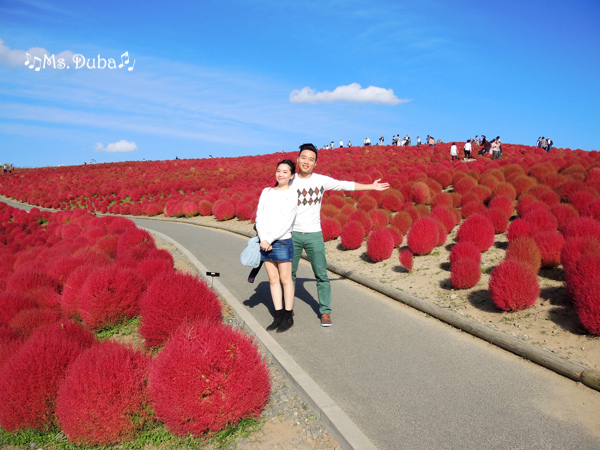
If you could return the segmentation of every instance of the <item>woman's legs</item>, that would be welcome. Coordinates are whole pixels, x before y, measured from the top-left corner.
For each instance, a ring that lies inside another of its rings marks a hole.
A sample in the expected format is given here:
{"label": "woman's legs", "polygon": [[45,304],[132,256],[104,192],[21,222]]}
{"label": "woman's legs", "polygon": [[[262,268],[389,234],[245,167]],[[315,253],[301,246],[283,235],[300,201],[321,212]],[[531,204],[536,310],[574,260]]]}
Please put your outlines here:
{"label": "woman's legs", "polygon": [[268,275],[270,286],[271,295],[275,310],[280,310],[283,308],[282,301],[282,291],[280,281],[280,277],[278,267],[278,263],[271,261],[265,261],[264,264]]}
{"label": "woman's legs", "polygon": [[283,294],[285,305],[285,309],[289,311],[293,310],[294,295],[295,291],[294,287],[294,283],[292,279],[292,262],[291,261],[285,262],[278,263],[279,277],[283,286]]}

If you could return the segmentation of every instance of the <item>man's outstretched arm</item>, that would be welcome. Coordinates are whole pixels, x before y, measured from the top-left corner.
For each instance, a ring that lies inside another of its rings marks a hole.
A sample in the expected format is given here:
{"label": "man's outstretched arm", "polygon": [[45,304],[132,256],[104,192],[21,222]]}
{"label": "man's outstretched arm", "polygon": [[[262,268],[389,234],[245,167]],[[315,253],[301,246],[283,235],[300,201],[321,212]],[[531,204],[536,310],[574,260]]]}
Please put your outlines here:
{"label": "man's outstretched arm", "polygon": [[380,183],[381,179],[377,179],[371,184],[363,184],[355,182],[355,190],[358,191],[365,191],[374,190],[381,191],[385,190],[389,188],[389,183]]}

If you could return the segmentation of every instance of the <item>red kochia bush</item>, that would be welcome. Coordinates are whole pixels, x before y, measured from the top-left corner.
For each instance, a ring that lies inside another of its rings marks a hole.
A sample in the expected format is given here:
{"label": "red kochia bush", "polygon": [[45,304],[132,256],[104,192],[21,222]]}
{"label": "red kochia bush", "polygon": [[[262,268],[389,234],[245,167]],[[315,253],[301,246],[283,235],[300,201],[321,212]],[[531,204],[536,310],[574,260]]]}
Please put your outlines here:
{"label": "red kochia bush", "polygon": [[430,216],[440,221],[444,226],[445,230],[445,234],[450,233],[455,226],[455,219],[452,210],[448,207],[438,206],[433,208],[431,212]]}
{"label": "red kochia bush", "polygon": [[133,270],[117,266],[113,266],[96,270],[90,273],[81,289],[78,298],[78,309],[80,317],[90,328],[98,330],[110,325],[115,325],[139,313],[139,300],[146,287],[144,279]]}
{"label": "red kochia bush", "polygon": [[560,256],[562,247],[564,243],[564,237],[559,231],[543,231],[535,234],[533,238],[539,249],[541,258],[542,267],[549,268],[557,267],[560,263]]}
{"label": "red kochia bush", "polygon": [[585,252],[600,253],[600,241],[595,238],[587,236],[582,237],[567,237],[561,250],[561,262],[566,274],[572,269],[574,264],[581,255]]}
{"label": "red kochia bush", "polygon": [[489,202],[488,206],[490,209],[497,208],[503,211],[506,215],[508,219],[513,216],[514,210],[514,203],[509,198],[502,196],[497,196]]}
{"label": "red kochia bush", "polygon": [[141,229],[137,228],[129,228],[120,235],[117,245],[117,256],[119,259],[132,258],[138,261],[144,258],[149,250],[156,248],[154,238],[146,231]]}
{"label": "red kochia bush", "polygon": [[96,344],[83,352],[70,368],[58,392],[56,413],[61,427],[70,441],[82,444],[109,444],[130,440],[151,418],[149,403],[148,382],[151,359],[140,352],[113,341],[105,341]]}
{"label": "red kochia bush", "polygon": [[600,279],[595,279],[595,280],[586,285],[579,293],[575,305],[575,309],[580,321],[586,330],[591,334],[600,335]]}
{"label": "red kochia bush", "polygon": [[434,249],[438,242],[438,228],[437,221],[430,217],[423,217],[414,222],[408,233],[407,240],[407,244],[410,250],[415,254],[420,255],[429,254]]}
{"label": "red kochia bush", "polygon": [[335,219],[325,217],[321,219],[321,227],[323,235],[323,240],[326,242],[338,238],[340,234],[342,229],[338,221]]}
{"label": "red kochia bush", "polygon": [[401,233],[405,235],[411,227],[413,223],[413,219],[409,213],[405,211],[401,211],[394,215],[394,216],[391,220],[391,225],[399,229]]}
{"label": "red kochia bush", "polygon": [[232,219],[235,215],[235,206],[233,202],[229,200],[217,200],[213,206],[212,211],[216,219],[220,221],[224,221]]}
{"label": "red kochia bush", "polygon": [[452,286],[456,289],[467,289],[476,285],[481,277],[480,265],[478,261],[469,257],[465,257],[456,260],[451,266],[451,276],[450,278]]}
{"label": "red kochia bush", "polygon": [[341,241],[342,245],[345,249],[350,250],[356,249],[360,247],[364,241],[365,235],[364,227],[358,222],[349,220],[346,223],[341,232]]}
{"label": "red kochia bush", "polygon": [[585,249],[565,273],[565,284],[567,292],[576,305],[579,300],[580,294],[583,289],[593,281],[600,278],[600,252],[594,251],[594,249]]}
{"label": "red kochia bush", "polygon": [[559,229],[562,229],[567,222],[574,218],[579,216],[579,214],[575,208],[571,205],[562,203],[560,203],[551,207],[552,214],[556,217],[558,224]]}
{"label": "red kochia bush", "polygon": [[489,284],[489,293],[495,305],[499,308],[506,311],[514,311],[523,309],[533,305],[536,301],[540,293],[539,285],[537,275],[531,267],[516,260],[512,259],[503,261],[496,267],[492,271]]}
{"label": "red kochia bush", "polygon": [[456,242],[462,242],[466,241],[471,242],[478,247],[481,252],[488,250],[493,244],[495,231],[493,226],[489,219],[480,214],[476,214],[467,218],[459,227],[456,237]]}
{"label": "red kochia bush", "polygon": [[516,259],[529,266],[537,273],[541,266],[541,254],[534,239],[528,236],[522,236],[511,241],[506,251],[506,259]]}
{"label": "red kochia bush", "polygon": [[62,314],[58,309],[48,308],[31,308],[22,310],[14,316],[9,325],[11,329],[17,332],[24,337],[29,337],[35,329],[42,325],[54,323],[60,321]]}
{"label": "red kochia bush", "polygon": [[565,224],[560,230],[566,238],[573,237],[578,237],[589,236],[600,240],[600,221],[598,221],[589,217],[576,217]]}
{"label": "red kochia bush", "polygon": [[67,322],[39,327],[33,334],[4,365],[0,371],[0,427],[9,432],[31,428],[42,431],[48,430],[56,425],[55,412],[56,396],[60,385],[64,379],[67,369],[82,351],[93,343],[95,337],[79,325]]}
{"label": "red kochia bush", "polygon": [[367,241],[367,253],[370,259],[374,262],[379,262],[390,258],[394,248],[394,241],[393,237],[387,228],[381,228],[373,230]]}
{"label": "red kochia bush", "polygon": [[480,265],[481,263],[481,253],[478,247],[474,243],[467,241],[455,243],[450,252],[449,260],[451,265],[455,262],[460,259],[468,258],[473,259]]}
{"label": "red kochia bush", "polygon": [[497,234],[506,232],[509,222],[505,212],[500,209],[496,208],[489,208],[484,214],[490,221],[494,227],[495,233]]}
{"label": "red kochia bush", "polygon": [[36,307],[36,305],[34,301],[28,298],[21,292],[10,291],[0,292],[0,324],[8,325],[12,319],[19,311]]}
{"label": "red kochia bush", "polygon": [[164,275],[156,279],[149,285],[140,302],[141,319],[140,333],[144,339],[147,347],[156,348],[162,345],[174,330],[178,328],[185,320],[192,321],[201,319],[212,322],[219,322],[221,318],[221,305],[216,294],[209,288],[205,282],[194,276],[187,274],[172,272]]}
{"label": "red kochia bush", "polygon": [[413,264],[413,254],[410,250],[406,249],[400,251],[399,258],[400,264],[401,264],[406,268],[408,272],[412,272]]}
{"label": "red kochia bush", "polygon": [[508,227],[507,235],[507,239],[509,242],[517,238],[524,236],[530,236],[532,233],[532,226],[526,219],[518,218],[512,221]]}
{"label": "red kochia bush", "polygon": [[221,324],[201,321],[190,324],[185,323],[175,331],[152,365],[150,379],[150,392],[152,405],[158,419],[165,423],[169,430],[179,435],[191,434],[196,435],[217,431],[244,418],[257,417],[268,401],[270,393],[270,383],[269,372],[256,347],[249,337]]}

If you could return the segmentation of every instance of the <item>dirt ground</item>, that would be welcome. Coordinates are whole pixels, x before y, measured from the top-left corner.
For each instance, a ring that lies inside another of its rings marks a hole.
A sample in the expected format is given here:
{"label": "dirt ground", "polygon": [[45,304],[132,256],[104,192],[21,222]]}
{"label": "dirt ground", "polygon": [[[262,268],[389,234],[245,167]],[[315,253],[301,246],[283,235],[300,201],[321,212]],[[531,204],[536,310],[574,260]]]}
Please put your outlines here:
{"label": "dirt ground", "polygon": [[[482,254],[482,276],[477,285],[470,289],[454,290],[450,283],[449,255],[456,235],[456,229],[449,234],[444,245],[435,249],[430,255],[414,257],[413,271],[409,274],[399,262],[399,250],[395,249],[391,259],[377,263],[371,262],[366,253],[366,244],[355,250],[345,250],[338,239],[326,243],[327,258],[329,262],[406,292],[414,296],[451,310],[468,318],[536,346],[550,351],[566,359],[600,370],[600,338],[585,334],[571,303],[566,297],[563,281],[563,272],[561,267],[552,270],[541,269],[538,276],[541,292],[536,304],[525,310],[514,312],[503,312],[494,305],[488,293],[489,273],[493,267],[503,260],[507,243],[505,234],[496,235],[494,246]],[[220,223],[213,217],[199,216],[188,220],[201,224],[214,224],[236,230],[252,232],[253,224],[235,219]],[[402,246],[407,245],[405,239]]]}

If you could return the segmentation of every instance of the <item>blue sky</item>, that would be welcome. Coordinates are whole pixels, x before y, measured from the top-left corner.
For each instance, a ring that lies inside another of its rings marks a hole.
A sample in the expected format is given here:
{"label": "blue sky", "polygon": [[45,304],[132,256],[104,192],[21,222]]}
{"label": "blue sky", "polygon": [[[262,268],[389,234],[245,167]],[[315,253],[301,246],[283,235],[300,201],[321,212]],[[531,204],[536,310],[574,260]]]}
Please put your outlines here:
{"label": "blue sky", "polygon": [[[304,141],[321,146],[331,141],[358,144],[367,136],[374,142],[383,134],[388,144],[393,135],[432,136],[445,141],[462,140],[477,135],[501,136],[504,142],[534,144],[539,136],[550,136],[557,147],[600,149],[598,134],[600,114],[600,30],[600,5],[596,0],[475,2],[466,0],[438,1],[323,0],[286,2],[266,0],[238,1],[115,1],[7,0],[0,3],[0,162],[29,167],[96,162],[251,155],[295,150]],[[76,68],[75,54],[97,68]],[[57,65],[62,57],[68,69],[52,68],[51,56]],[[129,54],[129,63],[118,69],[124,52]],[[45,54],[49,63],[36,72]]]}

